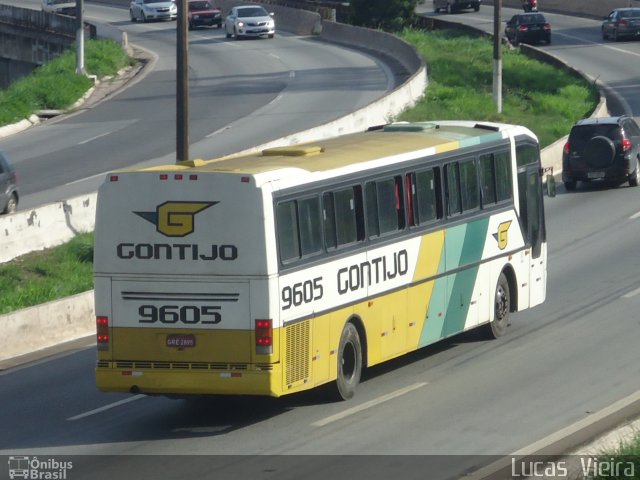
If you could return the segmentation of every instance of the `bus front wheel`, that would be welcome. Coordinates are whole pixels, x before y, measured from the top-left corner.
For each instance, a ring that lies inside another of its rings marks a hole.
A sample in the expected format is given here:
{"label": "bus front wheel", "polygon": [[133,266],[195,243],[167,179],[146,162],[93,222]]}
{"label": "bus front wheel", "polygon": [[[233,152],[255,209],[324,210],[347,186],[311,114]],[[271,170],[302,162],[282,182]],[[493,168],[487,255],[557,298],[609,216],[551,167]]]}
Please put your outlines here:
{"label": "bus front wheel", "polygon": [[362,347],[360,337],[356,328],[352,323],[346,323],[341,335],[337,356],[337,369],[336,392],[338,399],[345,400],[351,399],[354,396],[356,388],[360,381],[362,370]]}
{"label": "bus front wheel", "polygon": [[505,334],[509,323],[509,315],[511,307],[510,291],[508,281],[506,276],[503,271],[499,276],[494,297],[494,314],[493,318],[488,325],[487,332],[491,338],[499,338]]}

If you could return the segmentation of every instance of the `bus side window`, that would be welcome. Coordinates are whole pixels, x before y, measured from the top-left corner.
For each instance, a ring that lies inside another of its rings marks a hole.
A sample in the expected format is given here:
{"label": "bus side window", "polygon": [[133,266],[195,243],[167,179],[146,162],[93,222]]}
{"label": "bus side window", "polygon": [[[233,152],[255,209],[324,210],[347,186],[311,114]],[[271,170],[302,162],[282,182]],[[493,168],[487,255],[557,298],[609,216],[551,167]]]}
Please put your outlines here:
{"label": "bus side window", "polygon": [[325,246],[328,250],[337,249],[337,241],[335,219],[334,197],[332,192],[323,193],[323,221]]}
{"label": "bus side window", "polygon": [[366,224],[367,234],[369,238],[380,237],[380,229],[378,211],[378,202],[375,182],[367,182],[365,185],[365,198]]}
{"label": "bus side window", "polygon": [[[333,201],[333,221],[335,236],[335,243],[337,247],[352,244],[364,240],[364,213],[361,186],[354,186],[336,191],[331,193]],[[328,215],[325,221],[326,226],[328,219]]]}
{"label": "bus side window", "polygon": [[302,257],[310,256],[320,254],[323,248],[322,235],[322,229],[320,221],[320,202],[318,196],[308,198],[297,201],[298,225],[300,245],[300,252]]}
{"label": "bus side window", "polygon": [[458,163],[456,162],[445,165],[445,181],[447,214],[449,216],[457,215],[461,213],[461,206],[460,191],[459,176]]}
{"label": "bus side window", "polygon": [[478,180],[475,160],[472,159],[459,162],[460,183],[461,193],[461,203],[462,211],[465,212],[476,210],[479,206],[478,189]]}
{"label": "bus side window", "polygon": [[511,167],[511,159],[508,152],[502,152],[494,155],[496,178],[496,198],[497,202],[507,201],[512,199]]}
{"label": "bus side window", "polygon": [[414,173],[410,173],[405,175],[405,199],[407,207],[407,226],[415,226],[416,222],[414,214],[414,199],[415,193],[414,189],[415,175]]}
{"label": "bus side window", "polygon": [[485,154],[480,156],[479,160],[480,162],[480,175],[481,179],[480,183],[481,187],[481,197],[483,206],[495,204],[496,202],[496,177],[494,167],[494,158],[493,154]]}
{"label": "bus side window", "polygon": [[440,180],[439,169],[435,168],[430,169],[410,174],[413,178],[412,191],[412,195],[414,199],[414,215],[416,219],[416,224],[421,225],[430,223],[442,217],[440,205]]}
{"label": "bus side window", "polygon": [[510,155],[507,151],[495,153],[480,155],[480,176],[482,205],[487,206],[511,199]]}
{"label": "bus side window", "polygon": [[286,263],[296,260],[300,257],[299,250],[300,245],[299,243],[297,218],[295,201],[290,201],[277,204],[276,210],[278,242],[281,262]]}
{"label": "bus side window", "polygon": [[286,263],[305,257],[320,254],[322,250],[322,242],[320,222],[320,206],[318,196],[304,199],[287,201],[279,203],[276,208],[276,217],[278,233],[278,240],[281,262]]}
{"label": "bus side window", "polygon": [[401,176],[367,182],[365,186],[366,205],[367,215],[367,226],[369,238],[373,238],[404,229],[405,225],[403,193]]}

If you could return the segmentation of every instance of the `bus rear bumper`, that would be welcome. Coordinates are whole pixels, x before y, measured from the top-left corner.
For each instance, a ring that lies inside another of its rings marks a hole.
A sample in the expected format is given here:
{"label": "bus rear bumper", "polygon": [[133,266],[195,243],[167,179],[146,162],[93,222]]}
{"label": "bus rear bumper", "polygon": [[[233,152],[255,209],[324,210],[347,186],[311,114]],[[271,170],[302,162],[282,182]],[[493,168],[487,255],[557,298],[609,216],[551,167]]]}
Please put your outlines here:
{"label": "bus rear bumper", "polygon": [[277,397],[282,396],[281,383],[281,371],[279,365],[273,365],[270,370],[219,371],[211,370],[184,370],[126,369],[99,365],[96,369],[96,385],[99,390],[107,392],[127,392],[137,394],[181,396],[196,395],[257,395]]}

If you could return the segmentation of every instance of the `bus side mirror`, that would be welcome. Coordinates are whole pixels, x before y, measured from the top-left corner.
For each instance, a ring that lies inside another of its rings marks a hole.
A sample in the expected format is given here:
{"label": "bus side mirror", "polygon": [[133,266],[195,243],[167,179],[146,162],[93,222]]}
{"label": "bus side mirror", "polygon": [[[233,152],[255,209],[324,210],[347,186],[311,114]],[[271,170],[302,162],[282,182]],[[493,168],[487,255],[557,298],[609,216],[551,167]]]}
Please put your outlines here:
{"label": "bus side mirror", "polygon": [[548,174],[546,177],[546,182],[547,196],[551,198],[555,197],[556,195],[556,182],[555,178],[552,174]]}

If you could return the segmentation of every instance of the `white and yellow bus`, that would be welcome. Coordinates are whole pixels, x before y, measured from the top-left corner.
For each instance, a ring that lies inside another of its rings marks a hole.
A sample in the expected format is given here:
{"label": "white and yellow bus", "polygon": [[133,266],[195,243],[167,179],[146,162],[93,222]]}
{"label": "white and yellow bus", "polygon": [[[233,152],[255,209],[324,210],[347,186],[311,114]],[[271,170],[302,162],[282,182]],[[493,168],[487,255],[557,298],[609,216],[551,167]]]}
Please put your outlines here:
{"label": "white and yellow bus", "polygon": [[165,166],[111,173],[99,190],[95,236],[95,302],[97,321],[97,385],[100,390],[165,395],[215,394],[284,395],[332,382],[338,397],[352,398],[363,369],[479,326],[496,338],[506,331],[510,313],[536,306],[545,300],[547,256],[539,143],[532,132],[521,126],[461,121],[390,124],[364,132],[293,147],[268,149],[256,154],[205,161],[195,160]]}

